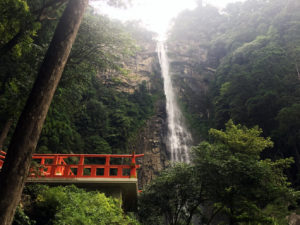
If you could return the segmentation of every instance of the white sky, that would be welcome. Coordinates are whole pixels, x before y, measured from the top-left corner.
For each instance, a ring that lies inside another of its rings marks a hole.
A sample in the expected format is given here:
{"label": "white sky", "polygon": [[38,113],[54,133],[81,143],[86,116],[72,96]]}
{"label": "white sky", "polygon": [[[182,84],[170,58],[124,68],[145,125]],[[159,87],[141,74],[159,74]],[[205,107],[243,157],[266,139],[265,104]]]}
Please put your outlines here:
{"label": "white sky", "polygon": [[[149,29],[161,35],[165,34],[169,26],[171,20],[182,11],[186,9],[193,9],[196,5],[197,0],[132,0],[133,6],[125,10],[113,8],[103,5],[102,1],[93,2],[92,5],[99,10],[100,13],[107,15],[113,18],[119,19],[123,21],[134,20],[139,20]],[[227,4],[233,2],[242,1],[244,0],[203,0],[203,5],[208,4],[213,5],[219,8],[224,8]]]}
{"label": "white sky", "polygon": [[245,1],[243,0],[203,0],[204,5],[205,4],[208,4],[213,5],[219,8],[223,8],[227,6],[226,5],[229,3],[238,2]]}

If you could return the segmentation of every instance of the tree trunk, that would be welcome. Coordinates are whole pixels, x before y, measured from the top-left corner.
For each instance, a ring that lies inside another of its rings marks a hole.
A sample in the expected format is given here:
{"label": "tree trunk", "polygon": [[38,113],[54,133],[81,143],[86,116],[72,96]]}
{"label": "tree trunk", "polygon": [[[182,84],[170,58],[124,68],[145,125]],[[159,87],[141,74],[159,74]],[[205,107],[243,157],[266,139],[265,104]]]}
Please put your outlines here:
{"label": "tree trunk", "polygon": [[8,119],[5,124],[0,135],[0,150],[2,150],[4,143],[4,142],[6,139],[11,126],[13,121],[12,119]]}
{"label": "tree trunk", "polygon": [[0,225],[9,225],[12,223],[15,210],[20,200],[22,192],[29,170],[33,153],[36,147],[44,121],[53,97],[55,91],[58,84],[80,24],[85,9],[89,0],[70,0],[60,20],[53,37],[38,74],[38,76],[20,118],[9,146],[5,161],[0,176]]}

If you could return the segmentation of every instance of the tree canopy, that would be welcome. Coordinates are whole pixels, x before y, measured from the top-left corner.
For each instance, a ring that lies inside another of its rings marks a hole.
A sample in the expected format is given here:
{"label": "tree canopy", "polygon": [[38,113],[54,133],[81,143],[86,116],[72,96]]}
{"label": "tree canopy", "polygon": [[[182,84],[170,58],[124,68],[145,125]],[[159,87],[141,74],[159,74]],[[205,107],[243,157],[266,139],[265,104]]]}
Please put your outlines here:
{"label": "tree canopy", "polygon": [[78,188],[74,186],[66,186],[50,187],[43,185],[33,185],[26,187],[24,193],[30,201],[26,203],[31,205],[25,208],[19,208],[14,221],[13,225],[24,225],[25,222],[28,225],[67,225],[71,224],[78,225],[89,225],[96,224],[105,225],[109,224],[124,225],[137,225],[139,224],[135,219],[125,215],[120,206],[120,202],[112,197],[107,197],[102,193],[91,191],[88,192],[83,189]]}
{"label": "tree canopy", "polygon": [[196,215],[201,224],[212,224],[224,222],[228,224],[287,224],[288,207],[294,204],[299,194],[292,189],[284,172],[294,161],[290,158],[277,160],[261,159],[260,153],[267,148],[271,148],[273,144],[270,138],[261,138],[262,130],[257,127],[250,128],[240,125],[236,125],[230,120],[226,125],[225,130],[210,129],[211,141],[202,143],[193,149],[193,165],[173,165],[152,182],[143,192],[139,201],[140,206],[139,213],[142,221],[146,224],[153,224],[153,220],[162,221],[158,224],[191,224],[192,215]]}
{"label": "tree canopy", "polygon": [[[211,127],[219,129],[224,128],[224,124],[230,119],[250,127],[257,125],[263,129],[263,136],[270,136],[274,142],[273,150],[263,152],[262,155],[276,159],[286,157],[294,157],[295,163],[288,172],[295,186],[299,184],[299,146],[298,133],[299,129],[297,116],[295,110],[300,98],[299,91],[299,47],[300,35],[299,30],[300,20],[298,11],[300,7],[298,0],[283,1],[251,0],[243,2],[230,4],[221,12],[211,6],[198,7],[194,10],[184,12],[175,20],[169,41],[171,46],[175,43],[179,43],[187,48],[183,54],[190,58],[190,62],[182,62],[192,70],[195,79],[190,81],[177,78],[177,84],[185,91],[180,94],[184,110],[188,120],[200,140],[208,139],[208,132]],[[193,88],[194,83],[199,80],[203,91]],[[294,124],[289,123],[290,118],[283,118],[293,116]],[[200,60],[197,51],[204,56]],[[283,126],[284,120],[288,123]],[[286,126],[292,126],[288,130]]]}
{"label": "tree canopy", "polygon": [[[99,153],[127,152],[130,140],[134,137],[137,130],[153,112],[153,101],[146,83],[138,85],[132,93],[125,92],[117,90],[124,85],[119,78],[126,75],[127,71],[123,67],[123,63],[131,59],[137,51],[141,51],[135,39],[132,38],[134,31],[141,29],[133,24],[128,29],[118,21],[112,21],[106,17],[94,13],[93,9],[89,8],[84,17],[61,80],[50,108],[37,149],[41,153],[65,153],[74,152],[83,153],[87,151]],[[20,47],[20,55],[16,56],[12,54],[5,55],[1,64],[0,82],[1,88],[0,102],[2,106],[0,112],[0,127],[3,128],[12,121],[10,130],[5,142],[1,143],[4,149],[7,148],[11,135],[34,80],[39,66],[50,41],[64,4],[44,8],[45,18],[39,22],[34,34],[28,33],[30,41],[23,40],[28,50]],[[35,19],[35,13],[54,1],[46,1],[46,5],[39,1],[31,4],[22,1],[27,13]],[[10,10],[6,10],[2,16],[12,17],[19,23],[25,21],[23,17],[14,17]],[[153,34],[144,31],[140,39],[147,39]],[[3,36],[12,32],[8,29],[3,29]]]}

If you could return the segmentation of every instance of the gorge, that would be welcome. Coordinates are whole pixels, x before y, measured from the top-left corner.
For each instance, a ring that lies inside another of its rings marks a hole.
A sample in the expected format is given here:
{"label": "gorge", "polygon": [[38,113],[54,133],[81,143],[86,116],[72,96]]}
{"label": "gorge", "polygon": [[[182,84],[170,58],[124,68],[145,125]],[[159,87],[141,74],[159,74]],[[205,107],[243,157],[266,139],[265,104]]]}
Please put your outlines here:
{"label": "gorge", "polygon": [[[140,195],[137,222],[119,223],[153,225],[171,224],[175,225],[190,224],[195,213],[203,225],[228,224],[233,225],[256,224],[288,224],[288,216],[299,211],[300,165],[300,90],[299,74],[300,56],[300,2],[296,0],[248,0],[232,4],[222,10],[197,0],[198,6],[181,12],[172,22],[167,39],[162,42],[155,41],[156,34],[144,28],[139,21],[121,22],[95,13],[91,6],[87,9],[58,87],[55,93],[35,153],[50,154],[144,154],[143,158],[137,158]],[[5,54],[0,53],[0,146],[7,152],[13,133],[49,44],[56,25],[63,11],[65,1],[39,0],[34,1],[12,0],[0,2],[0,51],[19,33],[21,26],[27,29],[16,45]],[[89,206],[90,200],[82,200],[79,195],[92,197],[73,187],[54,189],[48,187],[32,186],[25,190],[22,202],[17,210],[16,225],[61,225],[58,219],[65,220],[61,213],[68,211],[68,216],[75,212],[74,205],[83,203]],[[159,22],[158,11],[167,14],[164,8],[150,13]],[[89,215],[81,212],[78,221],[86,221]],[[57,4],[53,10],[47,9],[47,2]],[[68,196],[74,196],[75,204],[69,205]],[[128,218],[121,211],[118,221]],[[52,212],[45,216],[34,212]],[[123,160],[111,164],[121,165]],[[56,193],[60,193],[63,198],[57,198]],[[84,210],[90,207],[76,207]],[[43,12],[41,17],[35,12]],[[97,207],[105,205],[98,202]],[[101,194],[98,199],[105,199]],[[116,204],[110,199],[110,204]]]}

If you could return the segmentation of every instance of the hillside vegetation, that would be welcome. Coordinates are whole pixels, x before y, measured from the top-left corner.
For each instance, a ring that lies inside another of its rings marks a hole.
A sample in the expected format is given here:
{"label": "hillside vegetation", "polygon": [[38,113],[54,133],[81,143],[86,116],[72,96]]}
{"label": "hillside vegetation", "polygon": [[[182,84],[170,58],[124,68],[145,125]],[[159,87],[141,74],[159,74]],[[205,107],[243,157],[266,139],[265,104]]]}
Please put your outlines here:
{"label": "hillside vegetation", "polygon": [[[47,117],[36,152],[43,153],[127,153],[129,140],[133,138],[138,129],[153,112],[153,101],[146,83],[139,83],[132,81],[135,85],[132,92],[120,91],[128,84],[123,81],[129,73],[123,66],[123,62],[133,60],[136,53],[142,50],[132,36],[146,40],[151,33],[146,33],[138,36],[139,28],[134,25],[126,27],[119,22],[110,20],[105,17],[95,14],[90,7],[84,18],[60,83],[56,92]],[[1,139],[0,148],[6,149],[15,125],[30,91],[40,64],[49,44],[61,11],[60,7],[59,10],[51,11],[48,16],[54,19],[42,20],[33,31],[34,35],[28,34],[27,38],[14,47],[12,52],[1,56],[0,79],[1,90],[0,95],[0,125],[3,129],[3,136],[6,136],[4,127],[8,127],[8,138]],[[20,23],[24,19],[22,13],[14,14],[10,10],[6,20],[1,20],[0,25],[6,29],[1,31],[3,35],[14,35],[13,27],[17,26],[13,22]],[[34,17],[26,7],[17,5],[15,11],[19,7],[27,13],[30,18]],[[29,5],[32,12],[37,5]]]}
{"label": "hillside vegetation", "polygon": [[300,76],[299,71],[300,57],[300,2],[296,0],[285,1],[249,0],[242,3],[231,4],[221,12],[211,6],[198,6],[195,10],[183,12],[176,18],[168,40],[172,74],[176,83],[181,105],[189,126],[193,131],[197,146],[192,149],[192,165],[176,164],[167,169],[144,190],[140,198],[140,217],[143,224],[192,224],[194,215],[197,215],[196,224],[228,224],[232,225],[261,224],[289,224],[288,216],[299,207],[295,201],[299,201],[299,188],[300,160],[299,156],[300,112]]}
{"label": "hillside vegetation", "polygon": [[[27,186],[15,215],[14,225],[106,224],[183,225],[197,224],[210,225],[226,224],[233,225],[288,225],[288,215],[299,212],[300,160],[300,0],[248,0],[242,3],[230,4],[223,12],[209,5],[182,12],[174,21],[167,43],[169,52],[170,68],[179,97],[179,103],[195,141],[195,146],[191,150],[191,164],[177,163],[165,163],[170,166],[158,174],[155,170],[149,177],[153,178],[140,195],[136,215],[126,215],[120,207],[120,202],[99,192],[90,192],[74,187],[52,187],[37,185]],[[97,14],[89,7],[84,16],[79,31],[52,102],[36,149],[37,153],[130,153],[133,146],[137,146],[146,135],[141,130],[147,125],[147,133],[152,127],[161,139],[154,139],[148,142],[149,152],[161,152],[165,133],[156,131],[165,126],[165,109],[151,121],[161,124],[148,124],[149,120],[164,101],[161,79],[144,70],[155,56],[145,46],[153,45],[152,34],[134,22],[125,24]],[[1,0],[0,8],[0,149],[7,150],[18,120],[38,73],[58,22],[68,1],[45,0]],[[141,75],[136,61],[139,57],[143,59]],[[146,162],[162,162],[159,155],[155,160]]]}
{"label": "hillside vegetation", "polygon": [[[289,176],[295,185],[299,186],[300,158],[300,135],[300,107],[300,75],[299,71],[300,59],[300,2],[296,0],[284,1],[250,0],[243,3],[230,4],[224,11],[220,12],[212,6],[199,7],[192,11],[185,11],[175,20],[173,28],[170,33],[169,43],[179,43],[187,48],[184,52],[187,56],[194,53],[197,48],[205,52],[204,60],[195,60],[189,63],[190,68],[203,79],[202,84],[208,87],[208,91],[198,94],[189,89],[186,81],[178,78],[178,85],[186,88],[181,95],[188,119],[202,140],[207,138],[209,127],[221,129],[229,119],[250,127],[257,125],[262,128],[264,137],[270,136],[274,143],[274,147],[263,152],[262,156],[274,159],[292,157],[296,160],[289,172]],[[180,51],[173,50],[172,54],[180,53]]]}

